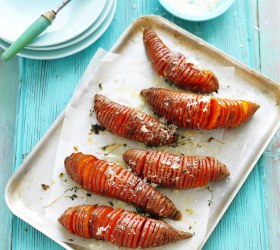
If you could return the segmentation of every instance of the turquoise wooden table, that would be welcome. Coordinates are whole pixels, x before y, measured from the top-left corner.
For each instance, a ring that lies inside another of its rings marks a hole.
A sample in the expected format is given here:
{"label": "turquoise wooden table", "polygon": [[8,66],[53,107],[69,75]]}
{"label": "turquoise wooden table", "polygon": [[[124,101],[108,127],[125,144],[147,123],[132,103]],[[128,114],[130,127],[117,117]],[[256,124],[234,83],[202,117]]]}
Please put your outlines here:
{"label": "turquoise wooden table", "polygon": [[[270,77],[274,80],[280,82],[280,9],[278,0],[237,0],[231,8],[222,16],[212,21],[194,23],[181,20],[167,13],[159,4],[157,0],[119,0],[117,10],[113,21],[106,33],[94,44],[87,49],[75,55],[63,59],[48,61],[40,61],[17,58],[7,63],[0,62],[0,164],[1,168],[0,181],[0,189],[1,193],[0,202],[0,249],[62,249],[57,244],[27,224],[10,213],[4,202],[4,190],[8,179],[44,134],[65,107],[86,67],[96,50],[101,47],[109,50],[128,25],[135,19],[142,15],[149,14],[161,15],[259,71]],[[280,240],[280,133],[279,130],[263,155],[203,249],[279,249]]]}

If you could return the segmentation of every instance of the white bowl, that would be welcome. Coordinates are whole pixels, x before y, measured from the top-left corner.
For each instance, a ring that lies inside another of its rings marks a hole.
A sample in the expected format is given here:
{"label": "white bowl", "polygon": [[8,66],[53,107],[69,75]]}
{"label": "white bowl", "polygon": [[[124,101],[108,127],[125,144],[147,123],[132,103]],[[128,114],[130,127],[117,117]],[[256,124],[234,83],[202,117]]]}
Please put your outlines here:
{"label": "white bowl", "polygon": [[[183,19],[191,21],[204,21],[212,19],[217,17],[221,15],[228,10],[235,0],[220,0],[220,2],[211,10],[206,13],[202,14],[197,14],[193,12],[193,14],[189,13],[182,7],[182,3],[180,6],[178,3],[186,2],[187,3],[188,1],[195,2],[196,0],[190,1],[192,0],[176,0],[178,1],[170,0],[159,0],[159,1],[164,8],[169,12],[175,16],[180,18]],[[202,4],[205,4],[206,0],[203,1],[201,0]],[[191,12],[191,8],[190,11],[188,12]]]}

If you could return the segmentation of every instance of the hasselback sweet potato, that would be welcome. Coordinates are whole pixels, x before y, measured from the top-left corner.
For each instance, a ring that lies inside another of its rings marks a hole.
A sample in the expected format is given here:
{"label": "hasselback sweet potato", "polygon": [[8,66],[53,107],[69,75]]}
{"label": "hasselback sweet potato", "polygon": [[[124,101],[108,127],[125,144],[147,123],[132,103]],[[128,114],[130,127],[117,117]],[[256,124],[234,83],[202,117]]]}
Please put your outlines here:
{"label": "hasselback sweet potato", "polygon": [[133,248],[141,248],[158,247],[173,242],[185,239],[192,237],[192,234],[177,230],[164,222],[145,217],[120,209],[115,209],[109,206],[87,205],[70,207],[62,214],[58,220],[67,230],[76,235],[88,239],[93,238],[110,242],[118,246]]}
{"label": "hasselback sweet potato", "polygon": [[229,176],[229,172],[227,168],[224,164],[212,157],[192,156],[185,156],[172,154],[158,151],[144,150],[136,150],[132,149],[124,152],[123,158],[128,165],[137,176],[144,177],[150,182],[154,183],[166,188],[179,189],[185,189],[198,187],[207,185],[210,182],[217,181]]}
{"label": "hasselback sweet potato", "polygon": [[194,129],[205,129],[207,130],[221,128],[232,128],[242,124],[249,120],[260,106],[255,103],[243,100],[236,100],[217,98],[209,96],[204,96],[195,94],[187,93],[159,88],[142,89],[141,94],[152,107],[157,114],[166,118],[170,122],[178,126],[178,127]]}
{"label": "hasselback sweet potato", "polygon": [[219,84],[217,78],[211,70],[203,68],[202,66],[189,60],[182,54],[178,52],[173,52],[165,45],[152,28],[148,27],[144,31],[143,37],[145,46],[148,56],[151,61],[154,68],[160,76],[164,77],[168,80],[172,82],[177,86],[188,90],[197,91],[203,93],[209,93],[218,90]]}
{"label": "hasselback sweet potato", "polygon": [[162,123],[157,119],[143,112],[114,102],[110,100],[106,97],[101,95],[95,95],[94,104],[97,119],[101,125],[110,131],[114,133],[123,137],[137,141],[142,142],[150,146],[166,145],[175,142],[177,139],[176,131],[174,127],[166,125]]}
{"label": "hasselback sweet potato", "polygon": [[81,185],[85,189],[94,193],[105,196],[116,198],[126,202],[131,203],[151,214],[157,217],[165,217],[178,220],[181,219],[181,213],[176,208],[172,201],[153,187],[121,166],[104,160],[101,160],[92,155],[87,155],[80,153],[74,153],[67,157],[66,158],[64,164],[67,173],[73,180]]}

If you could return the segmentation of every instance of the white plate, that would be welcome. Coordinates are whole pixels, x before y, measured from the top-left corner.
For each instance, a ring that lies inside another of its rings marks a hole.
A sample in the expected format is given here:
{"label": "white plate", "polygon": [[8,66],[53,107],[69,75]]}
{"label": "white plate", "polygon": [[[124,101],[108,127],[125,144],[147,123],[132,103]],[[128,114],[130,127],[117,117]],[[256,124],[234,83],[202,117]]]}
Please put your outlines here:
{"label": "white plate", "polygon": [[[32,43],[29,45],[34,47],[43,46],[48,46],[64,42],[77,36],[90,27],[98,18],[102,12],[105,6],[106,0],[72,0],[57,16],[52,25]],[[1,19],[4,20],[0,22],[0,38],[10,43],[15,41],[41,14],[53,9],[63,1],[61,0],[0,0]]]}
{"label": "white plate", "polygon": [[[258,134],[252,141],[250,137],[241,137],[242,142],[245,150],[239,159],[231,159],[232,164],[229,167],[234,170],[227,190],[214,189],[213,196],[217,197],[223,192],[227,192],[211,205],[211,215],[209,219],[206,235],[199,248],[200,250],[218,223],[243,184],[259,158],[276,132],[280,125],[280,108],[279,104],[280,96],[280,86],[276,83],[252,69],[236,60],[202,40],[163,18],[156,16],[145,16],[138,19],[130,25],[111,50],[116,53],[139,60],[147,60],[143,43],[143,38],[142,31],[144,26],[154,26],[166,43],[177,50],[201,55],[200,59],[208,66],[219,65],[223,67],[234,67],[236,85],[229,86],[237,91],[245,89],[252,91],[248,92],[248,96],[255,96],[254,100],[262,105],[251,121],[245,125],[235,129],[226,131],[227,134],[255,130]],[[51,183],[53,179],[54,162],[56,156],[56,152],[65,113],[63,112],[41,140],[28,156],[20,167],[9,181],[6,189],[5,196],[7,204],[13,213],[39,230],[51,238],[52,238],[51,231],[43,227],[45,211],[44,207],[48,202],[51,189],[44,191],[40,188],[41,183]],[[56,241],[65,248],[70,249],[78,249],[75,245]],[[231,149],[222,156],[226,158],[231,157]],[[227,83],[220,83],[225,93],[227,88]],[[170,244],[170,248],[177,247]],[[264,115],[266,119],[264,124],[263,120]],[[178,38],[174,40],[174,35]],[[233,147],[230,143],[228,146]],[[241,166],[238,162],[242,162]]]}
{"label": "white plate", "polygon": [[72,39],[60,44],[50,46],[34,47],[28,46],[24,47],[27,49],[34,50],[51,50],[63,48],[77,43],[83,40],[92,34],[103,24],[105,20],[108,16],[110,11],[111,11],[113,3],[113,0],[106,0],[106,5],[100,16],[97,21],[84,32],[78,36]]}
{"label": "white plate", "polygon": [[[56,59],[61,58],[72,55],[88,47],[92,44],[106,31],[110,24],[113,19],[115,13],[117,2],[117,0],[109,0],[113,2],[113,5],[108,15],[105,20],[96,31],[83,40],[75,44],[60,49],[50,50],[36,50],[24,49],[19,53],[16,55],[21,56],[26,58],[43,60]],[[0,47],[4,49],[8,48],[10,44],[2,40],[0,40]]]}

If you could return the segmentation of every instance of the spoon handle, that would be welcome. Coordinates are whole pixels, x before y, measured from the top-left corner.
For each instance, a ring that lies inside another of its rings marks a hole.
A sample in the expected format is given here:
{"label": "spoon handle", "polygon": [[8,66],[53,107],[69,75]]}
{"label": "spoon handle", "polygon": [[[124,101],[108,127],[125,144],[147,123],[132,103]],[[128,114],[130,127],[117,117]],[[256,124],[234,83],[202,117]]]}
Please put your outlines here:
{"label": "spoon handle", "polygon": [[13,57],[21,50],[30,43],[43,32],[51,25],[56,16],[56,15],[53,11],[49,11],[42,15],[26,29],[12,45],[3,53],[1,57],[3,61],[7,61]]}

